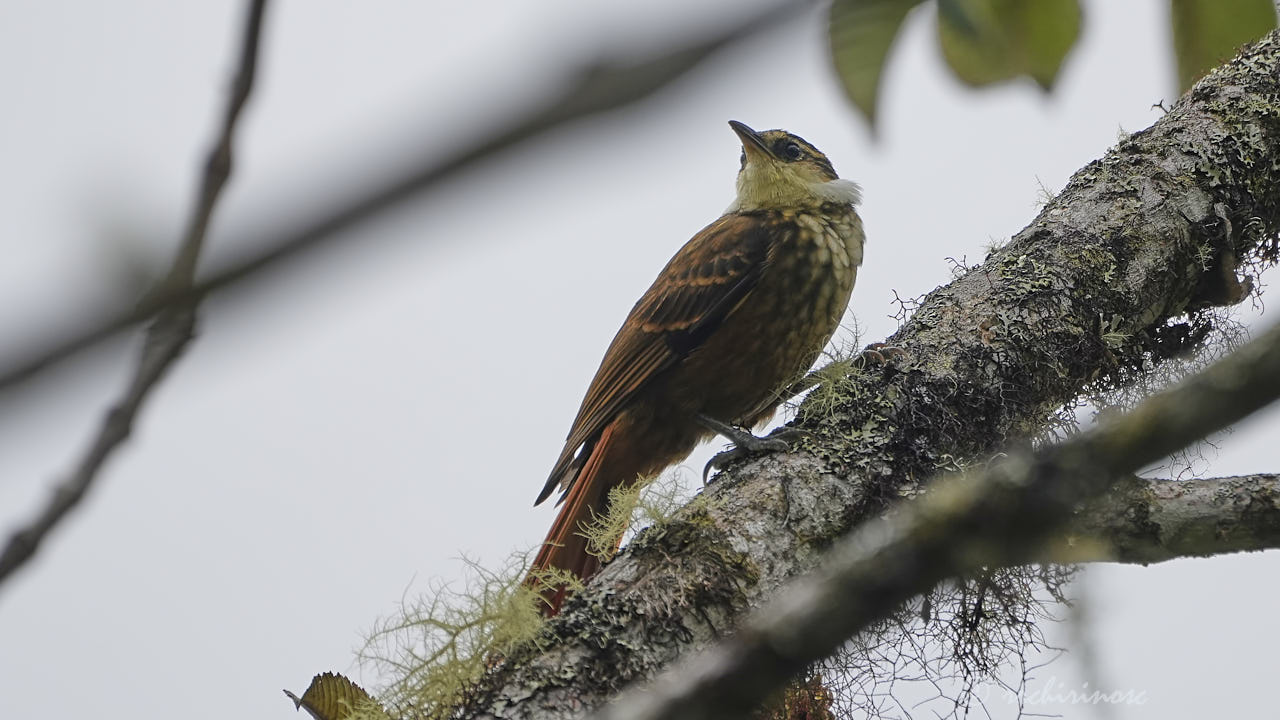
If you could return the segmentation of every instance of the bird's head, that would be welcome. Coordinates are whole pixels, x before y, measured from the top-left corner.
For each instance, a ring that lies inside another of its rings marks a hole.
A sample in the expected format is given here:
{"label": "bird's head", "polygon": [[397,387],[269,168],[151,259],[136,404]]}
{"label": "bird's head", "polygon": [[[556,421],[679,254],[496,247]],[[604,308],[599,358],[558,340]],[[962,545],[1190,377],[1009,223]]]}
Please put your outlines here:
{"label": "bird's head", "polygon": [[793,208],[814,208],[830,203],[853,205],[861,201],[860,187],[855,183],[839,178],[827,157],[819,150],[800,137],[782,130],[755,131],[739,121],[729,121],[729,125],[739,137],[743,146],[740,169],[737,178],[737,198],[729,208],[730,212]]}

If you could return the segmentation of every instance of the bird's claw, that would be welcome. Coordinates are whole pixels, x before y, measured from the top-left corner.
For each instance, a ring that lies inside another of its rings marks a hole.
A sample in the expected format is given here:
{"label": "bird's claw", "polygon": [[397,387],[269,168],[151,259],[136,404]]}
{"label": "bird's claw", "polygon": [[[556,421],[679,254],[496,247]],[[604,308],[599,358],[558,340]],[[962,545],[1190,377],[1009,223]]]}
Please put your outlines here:
{"label": "bird's claw", "polygon": [[907,352],[901,348],[883,343],[871,343],[853,361],[857,367],[862,368],[872,364],[880,366],[888,365],[892,360],[901,359],[908,357]]}
{"label": "bird's claw", "polygon": [[704,485],[708,484],[711,470],[723,468],[731,462],[755,455],[774,452],[788,452],[792,449],[791,441],[807,435],[805,431],[795,428],[781,428],[766,437],[758,437],[733,427],[734,433],[720,432],[732,441],[734,446],[713,456],[704,467],[703,476]]}

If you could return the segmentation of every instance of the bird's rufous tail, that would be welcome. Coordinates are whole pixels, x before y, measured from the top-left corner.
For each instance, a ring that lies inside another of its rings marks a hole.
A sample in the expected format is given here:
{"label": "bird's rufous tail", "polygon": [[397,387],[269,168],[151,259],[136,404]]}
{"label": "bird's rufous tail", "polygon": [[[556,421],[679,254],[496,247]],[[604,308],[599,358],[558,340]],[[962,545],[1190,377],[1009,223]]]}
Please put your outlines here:
{"label": "bird's rufous tail", "polygon": [[[577,475],[563,501],[562,507],[533,564],[526,583],[535,586],[546,585],[545,571],[555,569],[568,571],[584,581],[589,580],[600,568],[602,559],[588,552],[588,544],[583,527],[605,512],[609,494],[627,475],[617,472],[618,446],[618,423],[614,421],[604,429]],[[567,595],[567,587],[560,585],[544,589],[541,594],[546,602],[543,612],[549,617],[557,614]]]}

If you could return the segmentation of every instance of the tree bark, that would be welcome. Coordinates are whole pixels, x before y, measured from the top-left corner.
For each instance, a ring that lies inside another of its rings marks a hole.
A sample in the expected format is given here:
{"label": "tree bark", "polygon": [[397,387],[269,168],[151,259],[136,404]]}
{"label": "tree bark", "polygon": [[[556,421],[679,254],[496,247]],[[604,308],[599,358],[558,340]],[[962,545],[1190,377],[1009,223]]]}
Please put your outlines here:
{"label": "tree bark", "polygon": [[[1125,413],[1064,441],[1035,450],[1013,449],[1002,457],[931,485],[927,493],[863,524],[835,542],[817,570],[789,583],[712,648],[683,659],[641,689],[629,690],[592,717],[598,720],[738,720],[766,702],[770,693],[807,666],[835,653],[849,639],[895,614],[900,607],[950,578],[975,579],[1007,598],[1010,586],[993,578],[992,571],[1041,561],[1082,505],[1103,495],[1117,479],[1236,421],[1280,398],[1280,328],[1279,324],[1239,350]],[[969,624],[969,633],[996,629]],[[1026,615],[1014,611],[1013,623],[1024,622]],[[1001,616],[1012,606],[997,600]],[[872,661],[868,673],[886,670]],[[984,612],[978,608],[971,619],[979,623]]]}
{"label": "tree bark", "polygon": [[1280,474],[1258,474],[1243,476],[1180,481],[1150,480],[1134,477],[1115,482],[1108,493],[1079,512],[1057,560],[1067,562],[1109,561],[1147,564],[1188,557],[1204,557],[1238,552],[1280,548]]}
{"label": "tree bark", "polygon": [[973,270],[927,296],[891,342],[907,354],[882,367],[833,373],[800,406],[796,424],[810,435],[794,452],[751,459],[732,468],[671,520],[644,532],[573,600],[546,631],[553,640],[547,650],[513,655],[487,676],[459,717],[574,718],[602,705],[628,684],[646,680],[683,653],[705,647],[732,629],[744,611],[771,595],[787,580],[814,567],[832,541],[901,497],[917,494],[928,478],[1039,434],[1059,408],[1087,391],[1119,386],[1199,341],[1207,325],[1204,308],[1237,302],[1249,293],[1249,273],[1278,259],[1280,216],[1280,34],[1273,33],[1197,84],[1157,124],[1120,142],[1105,157],[1084,167],[1030,225]]}

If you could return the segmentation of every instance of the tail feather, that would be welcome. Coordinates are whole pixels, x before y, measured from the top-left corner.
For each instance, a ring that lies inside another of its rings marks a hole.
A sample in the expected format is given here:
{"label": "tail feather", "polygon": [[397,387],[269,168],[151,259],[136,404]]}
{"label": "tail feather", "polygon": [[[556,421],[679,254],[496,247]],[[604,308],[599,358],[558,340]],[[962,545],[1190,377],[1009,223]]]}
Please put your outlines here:
{"label": "tail feather", "polygon": [[[609,493],[626,476],[618,473],[602,473],[608,457],[616,452],[617,422],[607,426],[594,444],[567,492],[560,511],[535,560],[527,583],[539,586],[538,573],[550,569],[568,570],[585,582],[600,569],[601,560],[587,551],[587,539],[583,536],[583,526],[605,511]],[[566,588],[562,586],[545,590],[542,595],[548,606],[543,611],[549,616],[557,615],[566,595]]]}

